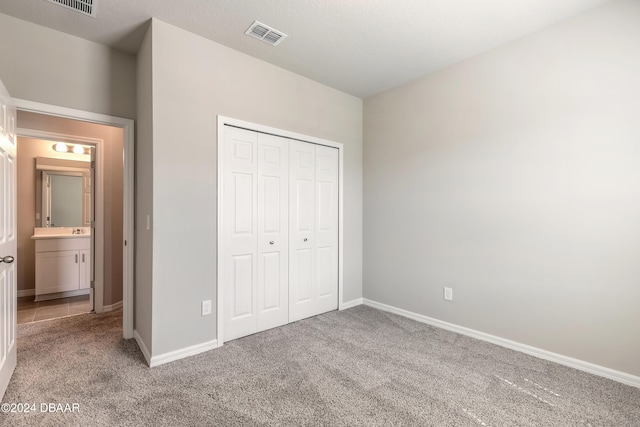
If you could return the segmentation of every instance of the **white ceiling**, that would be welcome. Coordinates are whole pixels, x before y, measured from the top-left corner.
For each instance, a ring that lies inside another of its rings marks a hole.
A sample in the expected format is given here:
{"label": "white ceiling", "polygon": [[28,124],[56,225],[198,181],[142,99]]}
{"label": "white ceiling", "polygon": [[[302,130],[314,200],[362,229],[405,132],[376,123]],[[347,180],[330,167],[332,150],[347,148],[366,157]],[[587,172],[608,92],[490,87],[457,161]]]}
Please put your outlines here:
{"label": "white ceiling", "polygon": [[[0,12],[132,53],[136,52],[144,30],[144,23],[153,17],[361,98],[365,98],[554,24],[609,0],[288,0],[97,0],[97,18],[91,18],[43,0],[0,0]],[[287,39],[275,47],[245,35],[245,31],[255,19],[288,35]]]}

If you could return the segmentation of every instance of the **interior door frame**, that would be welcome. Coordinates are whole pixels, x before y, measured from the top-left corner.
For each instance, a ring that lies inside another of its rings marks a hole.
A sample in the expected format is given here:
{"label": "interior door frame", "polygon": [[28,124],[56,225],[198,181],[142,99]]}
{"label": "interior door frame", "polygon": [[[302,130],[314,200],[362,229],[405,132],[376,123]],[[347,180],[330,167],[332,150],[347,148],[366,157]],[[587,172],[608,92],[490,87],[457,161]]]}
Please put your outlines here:
{"label": "interior door frame", "polygon": [[[134,231],[134,166],[135,162],[134,153],[134,120],[47,104],[14,98],[14,102],[17,110],[30,112],[104,125],[123,129],[123,153],[124,157],[123,196],[123,237],[124,241],[123,254],[123,338],[129,339],[134,337],[133,328],[134,311],[133,304],[134,252],[135,248]],[[103,293],[98,291],[98,277],[103,280],[104,271],[99,271],[96,267],[96,309],[98,305],[98,297],[102,307]],[[104,159],[102,144],[98,144],[98,162]],[[101,255],[98,251],[101,245],[96,240],[96,259]],[[103,215],[103,209],[96,208],[96,215]],[[96,230],[97,237],[103,238],[101,231]],[[98,173],[101,174],[103,169],[98,163]],[[102,179],[98,178],[98,185],[102,185]]]}
{"label": "interior door frame", "polygon": [[[92,254],[94,261],[94,269],[95,273],[94,288],[91,293],[91,307],[97,313],[103,312],[104,276],[104,188],[103,180],[104,154],[104,140],[97,138],[86,137],[24,128],[18,128],[16,132],[17,137],[63,142],[73,144],[77,144],[90,145],[95,147],[97,152],[96,161],[97,179],[92,184],[95,190],[96,209],[95,216],[95,233],[91,235],[95,241],[95,245],[92,245]],[[44,218],[44,201],[42,207],[42,215]],[[53,170],[57,169],[52,167]]]}
{"label": "interior door frame", "polygon": [[338,186],[338,205],[339,209],[338,222],[338,310],[346,309],[343,299],[343,236],[344,232],[343,221],[343,203],[344,151],[343,144],[336,142],[267,126],[228,117],[217,115],[217,198],[216,237],[217,243],[216,266],[216,292],[217,314],[216,324],[217,330],[216,342],[221,347],[224,343],[224,301],[221,264],[222,258],[222,227],[223,211],[222,207],[223,199],[223,171],[222,166],[223,160],[224,126],[228,125],[248,130],[330,147],[338,149],[339,157],[338,171],[339,175]]}

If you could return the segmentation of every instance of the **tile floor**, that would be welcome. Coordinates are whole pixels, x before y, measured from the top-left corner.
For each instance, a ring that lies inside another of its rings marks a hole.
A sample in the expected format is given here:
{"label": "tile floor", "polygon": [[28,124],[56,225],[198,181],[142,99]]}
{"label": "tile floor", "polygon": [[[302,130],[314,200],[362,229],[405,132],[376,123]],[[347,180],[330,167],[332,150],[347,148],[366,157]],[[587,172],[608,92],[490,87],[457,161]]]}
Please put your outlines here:
{"label": "tile floor", "polygon": [[35,302],[33,296],[17,298],[17,323],[20,324],[62,317],[72,315],[85,313],[91,311],[89,295],[82,295],[80,296]]}

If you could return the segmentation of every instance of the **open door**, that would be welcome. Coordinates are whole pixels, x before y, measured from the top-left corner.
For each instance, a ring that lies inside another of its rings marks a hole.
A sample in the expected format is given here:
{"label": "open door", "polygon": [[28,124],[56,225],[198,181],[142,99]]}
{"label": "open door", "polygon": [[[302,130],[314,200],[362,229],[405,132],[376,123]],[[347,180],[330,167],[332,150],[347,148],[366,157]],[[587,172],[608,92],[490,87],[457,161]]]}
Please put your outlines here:
{"label": "open door", "polygon": [[89,183],[85,182],[83,190],[83,199],[89,198],[88,208],[88,215],[90,231],[90,252],[89,256],[90,268],[90,303],[91,311],[95,311],[95,260],[96,248],[95,244],[96,230],[95,224],[96,202],[95,192],[96,172],[96,146],[90,146],[90,170]]}
{"label": "open door", "polygon": [[16,110],[6,89],[0,80],[0,400],[3,397],[16,365],[17,286],[16,251],[16,155]]}

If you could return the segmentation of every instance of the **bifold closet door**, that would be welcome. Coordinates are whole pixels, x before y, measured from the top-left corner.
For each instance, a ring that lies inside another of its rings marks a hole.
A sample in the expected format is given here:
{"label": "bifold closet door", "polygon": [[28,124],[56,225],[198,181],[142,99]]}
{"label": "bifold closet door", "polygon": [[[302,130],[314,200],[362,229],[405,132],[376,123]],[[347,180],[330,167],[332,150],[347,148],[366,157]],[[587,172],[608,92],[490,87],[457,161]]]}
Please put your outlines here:
{"label": "bifold closet door", "polygon": [[258,134],[258,262],[257,295],[258,331],[264,330],[283,325],[288,323],[288,171],[289,166],[288,151],[288,139],[265,134]]}
{"label": "bifold closet door", "polygon": [[225,126],[223,158],[223,220],[222,224],[223,242],[222,271],[224,303],[224,318],[225,340],[229,340],[285,324],[288,319],[288,143],[286,139],[237,128]]}
{"label": "bifold closet door", "polygon": [[333,310],[338,309],[338,223],[339,219],[338,206],[338,149],[296,141],[290,141],[289,150],[290,158],[289,185],[289,249],[290,253],[289,270],[289,321],[291,322]]}

